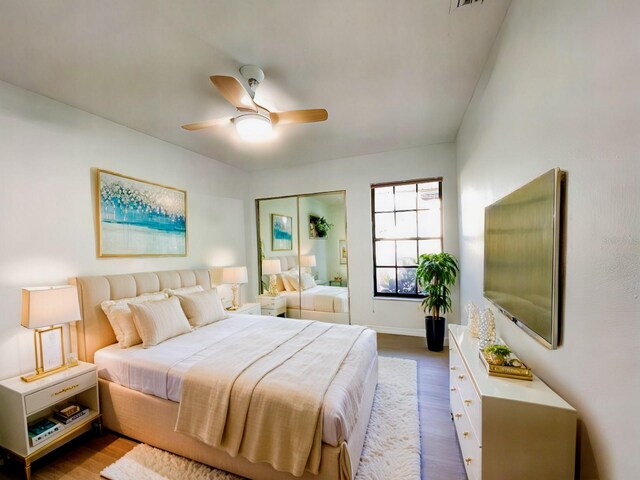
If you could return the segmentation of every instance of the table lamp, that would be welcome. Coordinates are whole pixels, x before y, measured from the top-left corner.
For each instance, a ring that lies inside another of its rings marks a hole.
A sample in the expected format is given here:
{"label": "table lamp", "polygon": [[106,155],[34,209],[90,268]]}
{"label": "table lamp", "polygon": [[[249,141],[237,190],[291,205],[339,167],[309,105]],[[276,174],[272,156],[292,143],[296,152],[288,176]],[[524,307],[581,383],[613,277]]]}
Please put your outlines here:
{"label": "table lamp", "polygon": [[277,280],[276,275],[281,273],[281,264],[279,259],[263,259],[262,262],[262,274],[266,275],[270,275],[268,295],[273,296],[278,296],[279,294],[277,287]]}
{"label": "table lamp", "polygon": [[316,256],[314,255],[301,255],[300,258],[300,265],[301,267],[305,267],[307,273],[312,274],[311,267],[315,267],[316,265]]}
{"label": "table lamp", "polygon": [[21,377],[24,382],[31,382],[47,376],[67,368],[64,359],[64,349],[62,333],[62,324],[80,320],[80,314],[77,289],[74,285],[65,285],[63,286],[22,288],[22,308],[21,325],[34,331],[34,345],[36,365],[35,374]]}
{"label": "table lamp", "polygon": [[240,304],[239,291],[239,284],[244,284],[248,282],[247,270],[245,266],[240,266],[236,267],[223,267],[222,280],[223,283],[232,285],[232,305],[228,310],[237,310]]}

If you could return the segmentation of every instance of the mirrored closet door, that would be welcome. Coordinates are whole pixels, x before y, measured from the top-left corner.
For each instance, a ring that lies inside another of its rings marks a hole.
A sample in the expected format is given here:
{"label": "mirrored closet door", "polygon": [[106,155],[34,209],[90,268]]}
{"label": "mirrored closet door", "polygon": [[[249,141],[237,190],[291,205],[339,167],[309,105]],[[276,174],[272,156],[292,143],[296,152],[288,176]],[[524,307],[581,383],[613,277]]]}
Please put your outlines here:
{"label": "mirrored closet door", "polygon": [[345,324],[350,324],[347,256],[345,191],[336,191],[256,200],[258,243],[260,302],[263,308],[263,313],[298,318]]}

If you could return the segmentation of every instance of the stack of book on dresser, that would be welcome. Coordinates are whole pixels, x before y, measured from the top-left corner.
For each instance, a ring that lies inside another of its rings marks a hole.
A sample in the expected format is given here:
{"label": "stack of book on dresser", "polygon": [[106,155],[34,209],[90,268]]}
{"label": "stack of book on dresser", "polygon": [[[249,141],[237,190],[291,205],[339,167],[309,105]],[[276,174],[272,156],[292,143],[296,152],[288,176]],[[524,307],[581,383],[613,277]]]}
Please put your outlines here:
{"label": "stack of book on dresser", "polygon": [[86,407],[76,404],[68,404],[65,405],[55,412],[53,416],[55,420],[57,420],[66,426],[74,423],[82,418],[86,416],[90,413],[90,409]]}

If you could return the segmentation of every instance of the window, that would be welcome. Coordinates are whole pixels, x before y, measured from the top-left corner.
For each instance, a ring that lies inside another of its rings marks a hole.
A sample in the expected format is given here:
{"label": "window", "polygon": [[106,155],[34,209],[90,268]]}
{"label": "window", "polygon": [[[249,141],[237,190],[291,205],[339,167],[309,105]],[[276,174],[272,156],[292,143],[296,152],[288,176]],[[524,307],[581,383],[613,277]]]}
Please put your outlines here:
{"label": "window", "polygon": [[441,212],[442,178],[426,179],[403,182],[371,185],[372,205],[374,278],[374,296],[409,298],[417,298],[422,297],[416,278],[417,260],[422,253],[442,253],[442,216]]}

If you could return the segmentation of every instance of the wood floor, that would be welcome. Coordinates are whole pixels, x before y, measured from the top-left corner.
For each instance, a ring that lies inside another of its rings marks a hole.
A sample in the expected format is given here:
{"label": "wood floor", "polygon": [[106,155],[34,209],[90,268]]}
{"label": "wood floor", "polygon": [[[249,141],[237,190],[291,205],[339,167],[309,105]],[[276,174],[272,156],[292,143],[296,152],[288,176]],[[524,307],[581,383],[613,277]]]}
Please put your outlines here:
{"label": "wood floor", "polygon": [[[413,359],[418,362],[418,384],[422,457],[422,480],[464,480],[466,477],[449,412],[448,349],[441,353],[429,352],[424,348],[424,338],[378,334],[378,348],[380,355]],[[81,480],[98,479],[101,470],[122,456],[137,444],[131,440],[108,432],[100,436],[94,433],[87,434],[58,449],[32,465],[32,480],[40,480],[66,479]],[[13,460],[0,467],[0,480],[17,479],[23,478],[23,468]]]}

